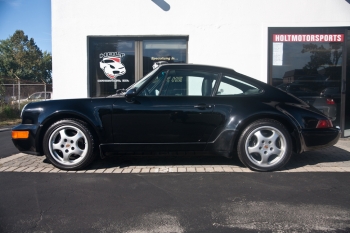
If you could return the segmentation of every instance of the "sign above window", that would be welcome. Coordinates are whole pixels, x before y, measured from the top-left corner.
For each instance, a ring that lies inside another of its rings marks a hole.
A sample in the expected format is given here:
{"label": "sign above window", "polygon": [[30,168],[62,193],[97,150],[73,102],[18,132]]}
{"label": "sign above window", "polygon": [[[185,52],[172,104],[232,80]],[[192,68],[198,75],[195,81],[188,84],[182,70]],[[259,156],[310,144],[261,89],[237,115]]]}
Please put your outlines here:
{"label": "sign above window", "polygon": [[344,34],[273,34],[273,42],[343,42],[344,40]]}

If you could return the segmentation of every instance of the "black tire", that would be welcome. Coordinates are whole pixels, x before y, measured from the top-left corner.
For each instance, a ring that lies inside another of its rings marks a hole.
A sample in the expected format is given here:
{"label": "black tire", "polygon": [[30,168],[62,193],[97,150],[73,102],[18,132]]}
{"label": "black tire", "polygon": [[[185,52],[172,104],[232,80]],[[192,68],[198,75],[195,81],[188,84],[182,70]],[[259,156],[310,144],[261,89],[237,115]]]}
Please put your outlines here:
{"label": "black tire", "polygon": [[83,168],[89,165],[93,161],[95,157],[94,148],[94,139],[89,129],[81,122],[77,120],[71,119],[65,119],[57,122],[50,126],[46,132],[44,136],[43,143],[43,149],[46,156],[49,161],[56,167],[63,170],[78,170]]}
{"label": "black tire", "polygon": [[262,119],[252,123],[245,128],[239,139],[237,149],[239,160],[245,165],[252,170],[259,171],[272,171],[281,169],[290,159],[292,152],[292,141],[289,133],[281,123],[275,120],[269,119]]}

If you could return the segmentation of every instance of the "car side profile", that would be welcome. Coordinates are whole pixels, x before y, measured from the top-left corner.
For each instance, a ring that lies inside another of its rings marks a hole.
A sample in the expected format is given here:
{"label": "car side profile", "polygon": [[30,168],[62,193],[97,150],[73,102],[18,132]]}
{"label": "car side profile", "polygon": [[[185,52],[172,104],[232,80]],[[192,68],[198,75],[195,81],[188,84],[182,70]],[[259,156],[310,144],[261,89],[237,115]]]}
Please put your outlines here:
{"label": "car side profile", "polygon": [[12,104],[18,103],[18,102],[22,103],[29,102],[39,101],[43,101],[51,99],[51,97],[52,93],[50,92],[34,92],[36,93],[32,93],[28,98],[17,100],[12,101]]}
{"label": "car side profile", "polygon": [[51,99],[51,92],[37,92],[35,93],[34,93],[27,98],[27,101],[41,101]]}
{"label": "car side profile", "polygon": [[271,171],[281,169],[288,161],[293,154],[334,145],[340,137],[340,130],[334,127],[330,119],[312,106],[290,94],[269,85],[226,68],[205,65],[183,64],[162,64],[143,78],[129,87],[125,92],[121,91],[114,95],[106,97],[47,101],[30,103],[23,108],[21,116],[23,122],[12,129],[12,138],[15,145],[19,150],[25,153],[45,156],[56,167],[65,170],[77,170],[88,166],[97,155],[104,157],[128,151],[206,151],[226,157],[238,156],[244,165],[255,171]]}

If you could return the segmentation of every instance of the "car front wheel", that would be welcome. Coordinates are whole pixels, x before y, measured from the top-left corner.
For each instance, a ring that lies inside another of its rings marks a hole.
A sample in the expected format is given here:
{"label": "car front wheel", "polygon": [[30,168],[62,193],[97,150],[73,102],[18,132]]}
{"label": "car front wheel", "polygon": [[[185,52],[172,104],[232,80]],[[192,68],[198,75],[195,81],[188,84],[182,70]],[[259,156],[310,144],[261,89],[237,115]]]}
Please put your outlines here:
{"label": "car front wheel", "polygon": [[67,170],[77,170],[87,166],[93,161],[94,157],[94,142],[93,137],[91,133],[87,127],[81,122],[76,120],[70,119],[65,119],[55,123],[49,127],[44,136],[43,145],[44,152],[48,160],[56,167],[60,169]]}
{"label": "car front wheel", "polygon": [[252,170],[261,171],[271,171],[281,169],[290,159],[292,152],[292,144],[290,134],[281,123],[275,120],[269,119],[262,119],[252,123],[245,129],[240,137],[238,144],[238,155],[241,162]]}

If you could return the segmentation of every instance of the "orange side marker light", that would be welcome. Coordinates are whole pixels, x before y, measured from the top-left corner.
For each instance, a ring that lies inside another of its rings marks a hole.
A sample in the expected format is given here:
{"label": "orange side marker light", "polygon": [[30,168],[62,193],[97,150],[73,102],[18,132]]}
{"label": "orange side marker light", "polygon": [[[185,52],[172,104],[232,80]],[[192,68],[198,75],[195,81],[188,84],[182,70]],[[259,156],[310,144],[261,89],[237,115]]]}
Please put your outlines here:
{"label": "orange side marker light", "polygon": [[15,139],[28,139],[29,137],[29,131],[12,131],[12,138]]}

